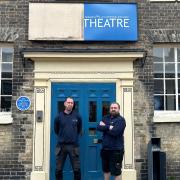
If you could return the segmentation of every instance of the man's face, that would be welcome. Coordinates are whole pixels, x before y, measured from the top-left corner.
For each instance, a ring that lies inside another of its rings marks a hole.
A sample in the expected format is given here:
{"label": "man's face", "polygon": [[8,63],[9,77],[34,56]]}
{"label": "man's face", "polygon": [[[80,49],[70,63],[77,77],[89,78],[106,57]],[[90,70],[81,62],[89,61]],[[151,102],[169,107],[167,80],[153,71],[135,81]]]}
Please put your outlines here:
{"label": "man's face", "polygon": [[67,111],[72,111],[74,104],[74,103],[73,99],[69,98],[67,98],[64,104],[66,112]]}
{"label": "man's face", "polygon": [[119,108],[118,104],[111,104],[110,109],[110,115],[115,116],[119,114]]}

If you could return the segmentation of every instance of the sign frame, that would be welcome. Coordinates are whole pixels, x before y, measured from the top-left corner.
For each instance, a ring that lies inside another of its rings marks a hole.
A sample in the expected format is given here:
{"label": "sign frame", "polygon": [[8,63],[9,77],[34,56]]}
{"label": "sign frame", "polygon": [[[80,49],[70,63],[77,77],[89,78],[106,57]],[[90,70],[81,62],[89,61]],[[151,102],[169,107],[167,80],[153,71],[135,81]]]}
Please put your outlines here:
{"label": "sign frame", "polygon": [[85,3],[84,6],[84,41],[138,41],[138,20],[137,3]]}

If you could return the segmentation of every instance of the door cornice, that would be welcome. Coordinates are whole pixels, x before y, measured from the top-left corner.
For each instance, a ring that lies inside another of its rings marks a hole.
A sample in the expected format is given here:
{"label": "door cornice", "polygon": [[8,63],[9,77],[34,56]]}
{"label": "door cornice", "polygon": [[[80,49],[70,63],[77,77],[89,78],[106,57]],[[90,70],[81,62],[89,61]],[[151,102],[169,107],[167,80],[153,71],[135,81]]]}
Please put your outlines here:
{"label": "door cornice", "polygon": [[30,59],[34,61],[48,60],[51,59],[51,61],[54,60],[64,60],[64,58],[71,58],[71,60],[78,60],[78,61],[84,58],[89,58],[87,59],[94,60],[95,58],[99,58],[99,60],[103,60],[104,61],[109,60],[109,58],[119,61],[122,60],[129,60],[133,61],[137,59],[137,58],[141,58],[145,57],[146,54],[145,50],[141,49],[35,49],[29,48],[27,49],[22,49],[21,53],[25,59]]}

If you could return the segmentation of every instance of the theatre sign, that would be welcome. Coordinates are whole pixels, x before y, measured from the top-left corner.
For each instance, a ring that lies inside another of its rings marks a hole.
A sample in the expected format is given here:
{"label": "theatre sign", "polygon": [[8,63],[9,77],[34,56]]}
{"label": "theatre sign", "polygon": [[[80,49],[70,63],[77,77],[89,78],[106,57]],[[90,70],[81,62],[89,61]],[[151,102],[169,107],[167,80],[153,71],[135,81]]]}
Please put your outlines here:
{"label": "theatre sign", "polygon": [[29,8],[29,40],[65,40],[88,41],[138,41],[137,15],[137,4],[134,3],[130,4],[85,4],[75,3],[71,4],[67,3],[30,3]]}

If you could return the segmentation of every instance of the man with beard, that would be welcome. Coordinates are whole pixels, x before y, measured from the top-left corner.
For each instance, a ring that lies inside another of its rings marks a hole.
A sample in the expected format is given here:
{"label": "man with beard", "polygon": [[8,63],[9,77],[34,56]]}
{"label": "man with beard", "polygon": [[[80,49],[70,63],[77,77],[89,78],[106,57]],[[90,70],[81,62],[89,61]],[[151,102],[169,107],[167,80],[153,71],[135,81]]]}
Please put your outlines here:
{"label": "man with beard", "polygon": [[113,175],[115,180],[120,180],[121,171],[123,158],[124,152],[124,131],[126,126],[125,119],[119,114],[120,106],[117,102],[113,102],[110,106],[110,114],[104,117],[102,121],[101,120],[99,124],[96,129],[102,132],[103,132],[102,143],[101,157],[102,161],[102,167],[104,174],[104,180],[110,180],[110,176]]}
{"label": "man with beard", "polygon": [[72,98],[68,97],[64,102],[65,110],[58,115],[55,120],[54,125],[54,130],[57,136],[56,155],[56,180],[63,180],[63,169],[67,156],[68,155],[69,155],[70,161],[73,169],[74,175],[74,180],[81,180],[80,164],[79,153],[79,144],[78,140],[82,129],[82,121],[80,115],[75,111],[74,110],[74,101]]}

